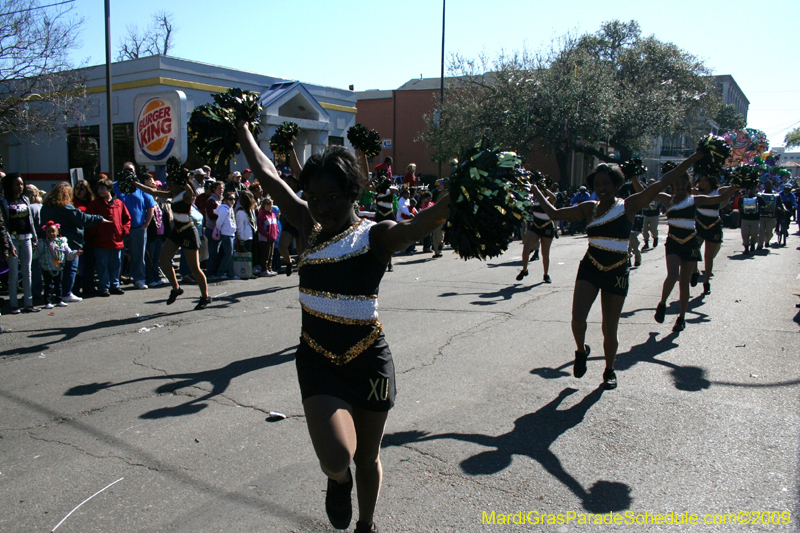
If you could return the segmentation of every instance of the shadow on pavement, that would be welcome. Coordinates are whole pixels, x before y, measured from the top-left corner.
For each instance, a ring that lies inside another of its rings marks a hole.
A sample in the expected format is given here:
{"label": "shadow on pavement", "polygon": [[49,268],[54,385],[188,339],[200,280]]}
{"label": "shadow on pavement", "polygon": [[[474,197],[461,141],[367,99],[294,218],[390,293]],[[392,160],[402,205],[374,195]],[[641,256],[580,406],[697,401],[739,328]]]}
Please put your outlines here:
{"label": "shadow on pavement", "polygon": [[557,409],[564,399],[578,391],[572,388],[565,388],[555,399],[535,412],[522,416],[515,421],[513,431],[497,436],[478,434],[446,433],[433,435],[416,431],[401,432],[385,435],[382,447],[396,446],[441,439],[451,439],[478,444],[493,449],[479,453],[462,461],[459,466],[466,474],[475,476],[496,474],[510,466],[514,455],[526,456],[537,462],[581,500],[584,509],[593,513],[603,513],[628,509],[632,503],[631,490],[626,484],[602,480],[596,482],[587,490],[570,474],[564,469],[559,458],[548,449],[559,437],[582,422],[587,412],[602,397],[603,389],[598,387],[576,404],[565,410]]}
{"label": "shadow on pavement", "polygon": [[225,392],[232,380],[247,373],[293,361],[297,346],[293,346],[274,353],[234,362],[218,369],[189,373],[168,374],[161,376],[154,376],[134,379],[116,383],[107,382],[79,385],[66,390],[64,396],[78,396],[94,394],[102,390],[147,381],[160,380],[172,380],[159,386],[154,391],[159,394],[174,393],[179,390],[194,387],[204,382],[208,382],[211,386],[211,391],[200,397],[191,399],[185,403],[177,406],[161,408],[143,414],[138,418],[147,419],[155,419],[188,415],[197,413],[207,407],[206,401]]}
{"label": "shadow on pavement", "polygon": [[[615,370],[627,370],[640,363],[652,363],[669,368],[675,389],[690,392],[697,392],[709,388],[711,384],[706,378],[704,368],[692,366],[682,366],[657,359],[658,356],[678,346],[674,341],[678,338],[678,333],[671,333],[659,341],[657,332],[650,332],[647,341],[641,344],[633,346],[626,352],[618,353],[614,365]],[[546,379],[554,379],[571,376],[571,372],[565,371],[572,368],[573,360],[556,368],[542,367],[531,370],[530,373]],[[605,357],[601,356],[590,357],[589,360],[603,361]]]}
{"label": "shadow on pavement", "polygon": [[134,317],[106,320],[78,326],[66,327],[38,328],[34,330],[15,330],[22,333],[30,333],[28,339],[55,337],[62,336],[60,338],[26,347],[20,347],[0,352],[0,357],[11,355],[22,355],[40,352],[48,349],[52,345],[73,340],[83,333],[100,329],[111,328],[137,324],[146,325],[144,321],[191,312],[194,310],[186,310],[172,313],[157,313],[143,317]]}
{"label": "shadow on pavement", "polygon": [[449,292],[438,295],[439,298],[446,297],[472,295],[488,301],[479,300],[471,302],[471,305],[481,305],[479,306],[493,305],[501,301],[507,301],[512,299],[515,294],[527,292],[534,288],[544,284],[544,282],[540,282],[532,285],[526,285],[515,284],[511,286],[504,287],[496,291],[480,293],[474,292]]}

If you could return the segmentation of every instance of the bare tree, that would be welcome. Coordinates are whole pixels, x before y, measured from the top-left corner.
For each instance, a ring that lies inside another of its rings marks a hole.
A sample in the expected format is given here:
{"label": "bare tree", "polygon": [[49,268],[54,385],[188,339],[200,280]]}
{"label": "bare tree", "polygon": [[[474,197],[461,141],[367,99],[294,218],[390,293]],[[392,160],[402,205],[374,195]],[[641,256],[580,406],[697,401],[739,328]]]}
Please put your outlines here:
{"label": "bare tree", "polygon": [[174,46],[173,37],[176,30],[173,20],[173,13],[161,12],[153,13],[151,24],[141,32],[135,24],[127,25],[127,34],[120,42],[120,49],[116,58],[120,61],[155,55],[167,55]]}
{"label": "bare tree", "polygon": [[85,86],[80,72],[75,70],[69,59],[69,52],[79,45],[78,36],[83,19],[74,15],[72,5],[60,5],[42,6],[38,0],[0,0],[0,135],[33,133],[52,134],[81,117],[84,105]]}

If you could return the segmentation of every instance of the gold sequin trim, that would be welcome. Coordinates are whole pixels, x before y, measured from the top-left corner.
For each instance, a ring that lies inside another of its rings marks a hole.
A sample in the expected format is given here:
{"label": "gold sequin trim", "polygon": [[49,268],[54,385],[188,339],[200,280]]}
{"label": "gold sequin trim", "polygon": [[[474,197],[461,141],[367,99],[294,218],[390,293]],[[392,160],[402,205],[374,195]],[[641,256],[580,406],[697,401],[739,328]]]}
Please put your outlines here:
{"label": "gold sequin trim", "polygon": [[703,224],[699,219],[695,219],[696,224],[703,228],[703,229],[708,230],[715,226],[720,222],[720,218],[717,218],[712,224],[708,225]]}
{"label": "gold sequin trim", "polygon": [[552,224],[552,220],[548,219],[543,219],[544,223],[540,225],[540,224],[537,223],[537,219],[535,217],[533,220],[532,218],[533,225],[540,229],[544,229]]}
{"label": "gold sequin trim", "polygon": [[363,301],[375,300],[379,296],[375,295],[346,295],[333,293],[325,291],[318,291],[301,287],[300,286],[299,291],[312,296],[336,300]]}
{"label": "gold sequin trim", "polygon": [[610,271],[620,267],[624,265],[628,262],[629,258],[629,254],[625,252],[625,258],[618,262],[612,265],[608,266],[603,265],[597,260],[587,251],[586,256],[592,262],[595,267],[604,272]]}
{"label": "gold sequin trim", "polygon": [[383,332],[382,325],[380,322],[376,322],[375,327],[372,332],[345,352],[344,354],[335,354],[327,350],[321,346],[315,341],[304,331],[301,332],[302,339],[313,349],[318,353],[324,356],[338,366],[344,365],[352,360],[362,353],[378,339]]}
{"label": "gold sequin trim", "polygon": [[693,232],[687,237],[683,239],[678,238],[674,235],[669,233],[668,237],[671,238],[680,244],[684,244],[688,242],[696,236],[696,232],[697,231]]}
{"label": "gold sequin trim", "polygon": [[298,262],[298,269],[305,265],[329,264],[343,261],[366,253],[370,251],[369,244],[355,251],[339,256],[335,257],[323,258],[309,259],[305,257]]}
{"label": "gold sequin trim", "polygon": [[325,313],[312,309],[301,303],[301,308],[306,312],[314,316],[333,322],[341,324],[362,326],[367,325],[372,325],[378,323],[377,319],[365,319],[347,318]]}

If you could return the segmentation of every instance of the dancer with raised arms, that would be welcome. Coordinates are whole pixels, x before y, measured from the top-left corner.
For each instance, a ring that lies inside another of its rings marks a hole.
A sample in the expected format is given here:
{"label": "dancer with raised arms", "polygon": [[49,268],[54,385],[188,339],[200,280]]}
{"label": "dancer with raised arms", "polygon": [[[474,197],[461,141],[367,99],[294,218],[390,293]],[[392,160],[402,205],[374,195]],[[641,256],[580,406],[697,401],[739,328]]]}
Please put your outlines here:
{"label": "dancer with raised arms", "polygon": [[[711,294],[710,280],[713,275],[714,259],[718,253],[723,239],[723,231],[719,210],[725,202],[720,198],[719,202],[709,203],[697,208],[695,220],[698,242],[704,249],[703,257],[704,261],[704,294]],[[734,193],[737,188],[732,186],[719,187],[717,177],[700,175],[695,181],[696,194],[712,197],[720,197],[732,189]],[[690,280],[690,286],[696,286],[699,276],[699,271],[696,266]]]}
{"label": "dancer with raised arms", "polygon": [[[298,261],[300,301],[302,312],[301,340],[296,353],[296,365],[308,430],[321,467],[328,478],[326,509],[331,524],[338,529],[347,529],[352,517],[351,491],[355,477],[359,507],[358,533],[377,531],[372,520],[383,477],[379,453],[388,412],[394,403],[395,381],[393,361],[377,313],[377,295],[380,282],[393,253],[401,251],[430,233],[447,219],[449,201],[444,198],[412,219],[398,223],[387,221],[376,223],[360,219],[354,206],[366,181],[367,157],[358,158],[342,146],[331,146],[307,160],[299,177],[305,200],[298,198],[279,176],[272,163],[259,148],[245,121],[238,125],[238,139],[249,164],[262,187],[280,205],[284,217],[297,228],[306,246]],[[351,475],[350,462],[355,461],[355,474]]]}
{"label": "dancer with raised arms", "polygon": [[614,363],[618,347],[617,331],[620,317],[628,290],[629,272],[629,257],[628,248],[630,232],[635,215],[655,198],[673,180],[683,173],[696,161],[702,158],[702,154],[698,151],[651,186],[622,200],[615,195],[624,182],[624,175],[618,165],[604,163],[597,166],[587,178],[587,183],[597,196],[600,201],[585,201],[573,206],[556,209],[535,185],[531,188],[537,200],[552,220],[575,220],[586,219],[588,223],[586,230],[589,241],[589,247],[579,266],[573,297],[572,318],[572,329],[577,348],[573,368],[573,375],[579,378],[585,375],[590,348],[585,342],[588,315],[597,296],[601,294],[603,343],[605,359],[603,382],[605,388],[614,389],[617,385]]}
{"label": "dancer with raised arms", "polygon": [[[538,255],[539,246],[541,242],[543,273],[543,282],[552,283],[549,274],[550,250],[555,231],[555,227],[553,222],[535,198],[533,198],[533,205],[527,223],[527,231],[523,239],[522,268],[515,280],[520,281],[529,274],[527,269],[531,252],[534,251]],[[556,204],[556,197],[549,189],[544,189],[550,204]]]}
{"label": "dancer with raised arms", "polygon": [[[697,207],[719,205],[728,200],[736,189],[730,189],[719,195],[711,196],[699,195],[691,196],[691,181],[685,167],[677,176],[673,185],[673,194],[659,193],[655,198],[666,207],[669,232],[665,242],[667,273],[662,289],[662,296],[655,313],[655,319],[659,324],[664,322],[666,311],[666,302],[676,282],[679,282],[680,306],[679,315],[673,327],[673,332],[679,332],[685,329],[685,315],[688,305],[691,278],[697,267],[697,262],[701,259],[700,246],[695,225]],[[683,167],[680,166],[664,174],[668,176]],[[640,184],[636,189],[642,189]]]}

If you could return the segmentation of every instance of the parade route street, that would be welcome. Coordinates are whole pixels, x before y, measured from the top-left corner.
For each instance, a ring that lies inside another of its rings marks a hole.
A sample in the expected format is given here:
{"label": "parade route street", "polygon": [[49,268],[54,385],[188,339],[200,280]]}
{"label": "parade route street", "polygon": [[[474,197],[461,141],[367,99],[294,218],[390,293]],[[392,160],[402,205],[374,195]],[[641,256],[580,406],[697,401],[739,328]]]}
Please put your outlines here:
{"label": "parade route street", "polygon": [[[564,237],[553,242],[549,284],[543,284],[541,260],[529,265],[530,276],[517,283],[522,245],[516,240],[503,256],[485,262],[461,260],[448,249],[440,260],[425,254],[396,257],[381,286],[379,314],[397,366],[397,404],[388,419],[382,453],[384,482],[375,518],[381,532],[602,531],[799,531],[798,471],[800,364],[799,235],[790,235],[788,246],[745,258],[737,230],[726,229],[709,296],[702,297],[702,283],[692,290],[686,329],[678,335],[671,331],[678,309],[676,284],[662,325],[652,319],[665,273],[663,223],[659,247],[644,253],[643,266],[633,271],[619,330],[618,389],[601,389],[603,366],[599,299],[590,314],[587,342],[593,348],[585,377],[572,377],[571,301],[578,263],[586,250],[586,236]],[[301,327],[296,275],[211,284],[212,303],[205,312],[192,310],[200,293],[192,284],[173,306],[164,305],[169,289],[129,290],[125,295],[87,300],[40,313],[0,317],[6,332],[0,336],[0,532],[49,532],[82,501],[121,479],[85,503],[58,526],[56,532],[333,532],[324,512],[325,484],[306,429],[293,358]],[[532,520],[543,514],[671,515],[675,521],[696,514],[697,525],[600,524],[503,525],[497,516],[516,515]],[[790,522],[770,525],[703,524],[704,516],[737,515],[744,510],[763,522],[790,512]],[[270,411],[286,414],[287,419],[270,418]]]}

